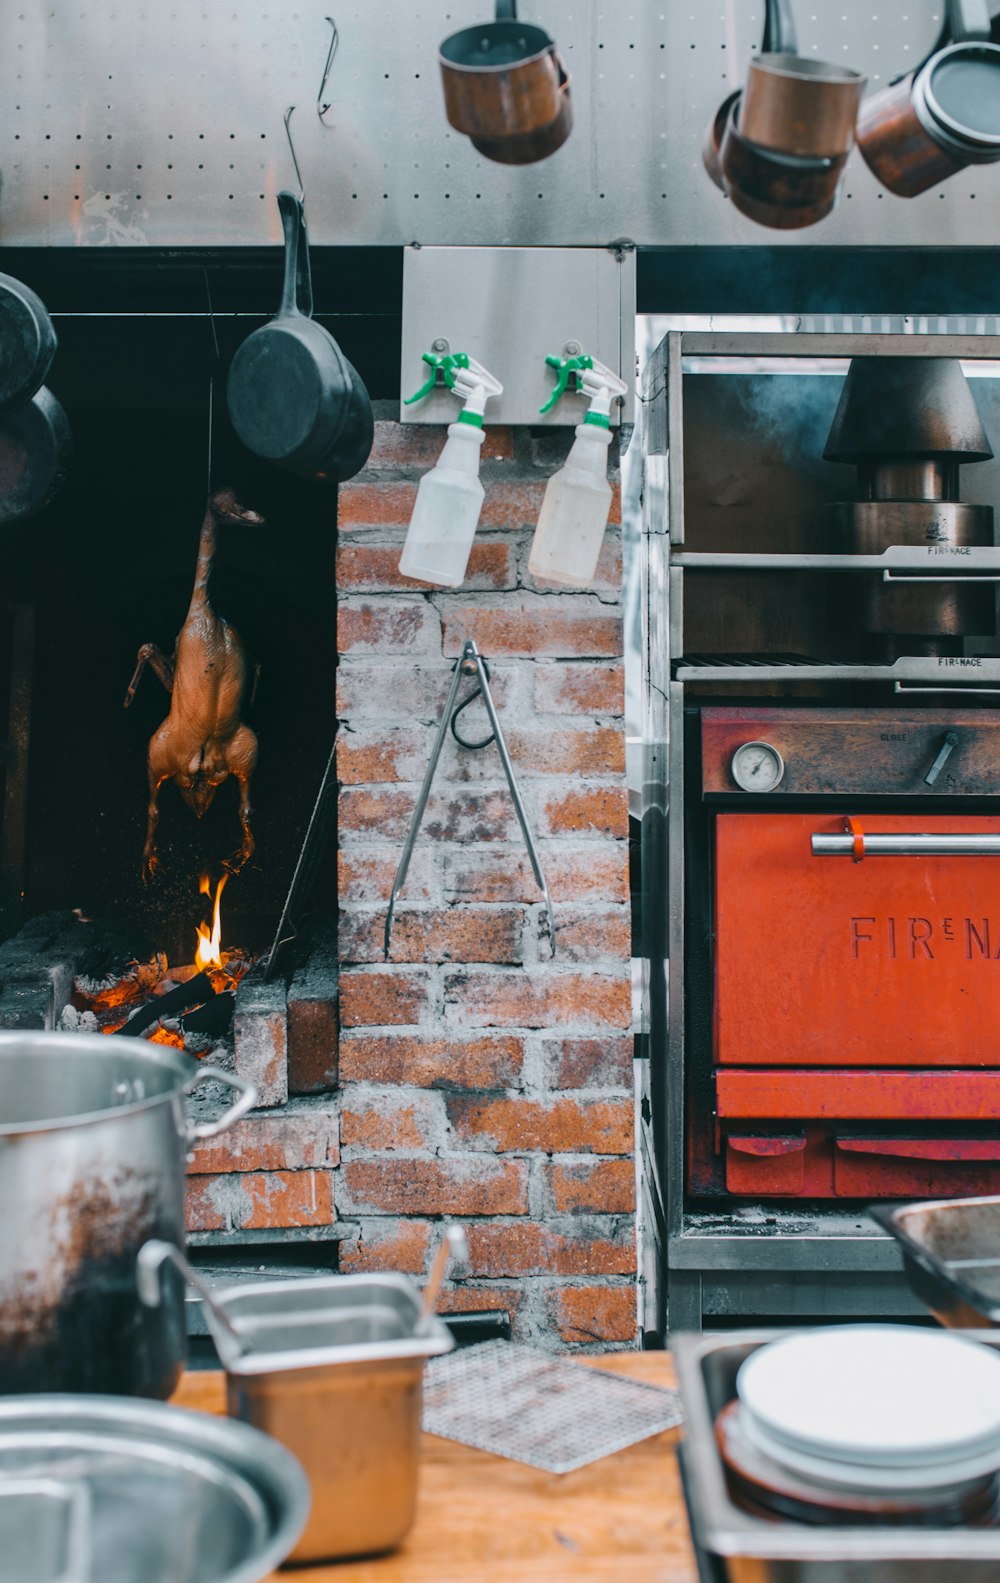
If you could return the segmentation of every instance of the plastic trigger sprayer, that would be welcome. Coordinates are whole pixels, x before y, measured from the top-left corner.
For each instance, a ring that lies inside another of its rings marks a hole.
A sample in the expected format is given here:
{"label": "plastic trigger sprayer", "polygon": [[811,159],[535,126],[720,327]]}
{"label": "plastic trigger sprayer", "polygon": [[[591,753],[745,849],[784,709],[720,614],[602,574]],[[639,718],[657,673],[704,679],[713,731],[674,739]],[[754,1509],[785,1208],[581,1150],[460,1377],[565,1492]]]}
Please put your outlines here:
{"label": "plastic trigger sprayer", "polygon": [[465,404],[456,421],[448,426],[446,442],[436,466],[421,478],[400,562],[400,571],[406,577],[451,588],[463,583],[485,491],[479,477],[480,451],[484,440],[483,417],[486,400],[502,393],[502,384],[468,353],[423,353],[423,361],[432,367],[431,378],[403,404],[409,404],[428,394],[439,383],[450,389]]}
{"label": "plastic trigger sprayer", "polygon": [[582,394],[591,402],[583,423],[576,425],[574,442],[565,463],[548,481],[527,564],[531,575],[554,583],[584,588],[594,579],[613,494],[607,476],[611,402],[626,395],[627,385],[607,367],[586,354],[569,357],[547,356],[546,363],[557,371],[557,383],[550,398],[540,410],[543,414],[551,410],[569,388]]}

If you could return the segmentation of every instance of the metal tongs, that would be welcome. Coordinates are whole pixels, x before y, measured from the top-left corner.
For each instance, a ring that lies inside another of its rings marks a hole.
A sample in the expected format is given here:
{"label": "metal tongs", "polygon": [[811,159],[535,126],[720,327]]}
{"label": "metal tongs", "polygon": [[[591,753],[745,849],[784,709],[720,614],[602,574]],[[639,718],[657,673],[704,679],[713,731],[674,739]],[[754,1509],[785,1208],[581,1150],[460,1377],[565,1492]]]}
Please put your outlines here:
{"label": "metal tongs", "polygon": [[[386,917],[384,937],[384,960],[389,959],[395,904],[405,883],[412,854],[426,808],[432,783],[449,726],[460,745],[475,751],[496,742],[535,880],[542,894],[546,909],[549,935],[553,953],[555,949],[555,919],[551,901],[490,689],[488,667],[473,639],[466,639],[455,665],[451,688],[444,708],[393,884]],[[478,742],[469,742],[460,736],[455,725],[456,716],[476,697],[481,695],[491,728],[490,736]],[[463,677],[477,677],[477,687],[456,709],[456,699]]]}

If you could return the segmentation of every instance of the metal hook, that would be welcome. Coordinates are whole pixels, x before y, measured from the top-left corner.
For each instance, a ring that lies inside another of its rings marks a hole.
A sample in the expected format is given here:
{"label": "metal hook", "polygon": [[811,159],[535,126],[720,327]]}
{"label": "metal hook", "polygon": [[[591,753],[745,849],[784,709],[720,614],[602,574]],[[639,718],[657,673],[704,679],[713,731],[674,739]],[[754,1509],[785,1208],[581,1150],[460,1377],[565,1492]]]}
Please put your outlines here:
{"label": "metal hook", "polygon": [[[412,854],[427,805],[431,788],[450,721],[453,732],[456,700],[463,676],[477,675],[478,687],[466,702],[481,694],[497,747],[533,875],[544,903],[551,947],[555,953],[555,919],[551,901],[527,818],[526,812],[491,693],[485,662],[474,640],[466,639],[455,667],[450,689],[436,732],[421,789],[418,795],[393,884],[386,913],[384,935],[384,959],[389,960],[396,901],[404,887]],[[482,743],[471,746],[486,746]]]}
{"label": "metal hook", "polygon": [[339,42],[339,35],[336,23],[333,17],[328,16],[325,20],[329,23],[332,29],[332,35],[321,82],[317,96],[317,111],[319,119],[322,123],[324,116],[331,106],[330,102],[323,102],[323,97],[327,84],[331,67]]}
{"label": "metal hook", "polygon": [[291,117],[296,107],[293,105],[288,108],[283,118],[284,126],[299,187],[299,202],[304,204],[305,198],[304,184],[302,178],[291,133],[290,124]]}
{"label": "metal hook", "polygon": [[[481,740],[471,741],[461,736],[457,728],[457,719],[460,713],[483,694],[482,684],[478,684],[464,700],[456,706],[451,716],[450,727],[453,737],[461,747],[474,751],[488,747],[496,740],[495,732],[491,731],[489,735]],[[478,672],[474,662],[467,661],[462,668],[464,674],[477,675]],[[488,662],[482,658],[482,666],[488,682],[490,678]]]}

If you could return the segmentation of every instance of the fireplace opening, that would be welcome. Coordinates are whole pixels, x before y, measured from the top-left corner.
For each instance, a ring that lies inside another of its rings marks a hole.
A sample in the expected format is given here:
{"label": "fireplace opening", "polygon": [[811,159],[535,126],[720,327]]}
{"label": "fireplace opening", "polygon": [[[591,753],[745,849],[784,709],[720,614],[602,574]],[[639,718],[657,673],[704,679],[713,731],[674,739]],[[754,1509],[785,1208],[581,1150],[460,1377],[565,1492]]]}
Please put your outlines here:
{"label": "fireplace opening", "polygon": [[[60,909],[74,909],[133,942],[138,960],[163,952],[170,964],[192,963],[196,927],[206,916],[198,878],[207,872],[213,891],[240,839],[237,784],[230,776],[198,821],[169,779],[160,790],[160,870],[147,885],[141,876],[147,802],[146,743],[168,713],[169,695],[148,666],[128,711],[122,705],[140,646],[151,642],[169,656],[188,609],[208,488],[229,485],[264,524],[220,526],[210,586],[211,603],[240,633],[252,667],[261,666],[255,699],[243,716],[259,737],[259,758],[250,789],[256,851],[225,889],[225,945],[255,957],[269,947],[332,742],[335,658],[335,491],[281,472],[248,454],[231,433],[225,409],[225,365],[249,326],[232,318],[216,321],[222,360],[217,364],[209,319],[175,317],[60,317],[60,346],[49,382],[71,418],[74,448],[72,470],[60,495],[41,515],[10,527],[0,550],[0,569],[9,600],[35,615],[23,895],[2,898],[8,925]],[[332,842],[315,890],[318,900],[335,895]]]}

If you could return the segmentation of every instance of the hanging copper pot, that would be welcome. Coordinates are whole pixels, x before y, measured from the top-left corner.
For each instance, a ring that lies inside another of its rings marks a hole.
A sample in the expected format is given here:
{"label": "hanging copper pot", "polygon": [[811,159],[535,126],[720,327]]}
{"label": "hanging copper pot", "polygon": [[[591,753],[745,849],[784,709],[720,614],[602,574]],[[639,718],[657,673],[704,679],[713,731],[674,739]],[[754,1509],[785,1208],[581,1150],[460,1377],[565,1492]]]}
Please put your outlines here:
{"label": "hanging copper pot", "polygon": [[532,163],[553,153],[568,138],[572,125],[570,78],[549,35],[543,28],[517,20],[515,0],[496,0],[496,20],[463,29],[445,39],[440,47],[439,58],[448,121],[455,129],[469,136],[480,154],[503,163]]}

